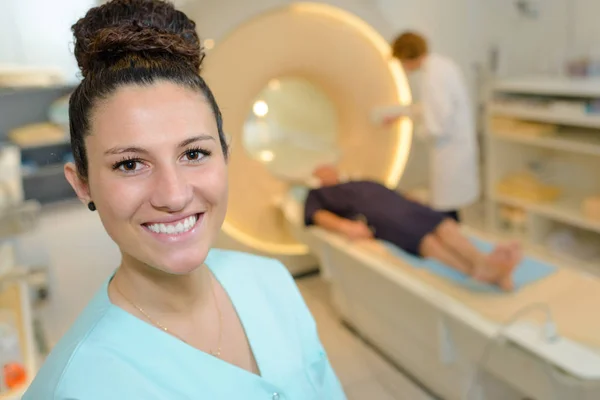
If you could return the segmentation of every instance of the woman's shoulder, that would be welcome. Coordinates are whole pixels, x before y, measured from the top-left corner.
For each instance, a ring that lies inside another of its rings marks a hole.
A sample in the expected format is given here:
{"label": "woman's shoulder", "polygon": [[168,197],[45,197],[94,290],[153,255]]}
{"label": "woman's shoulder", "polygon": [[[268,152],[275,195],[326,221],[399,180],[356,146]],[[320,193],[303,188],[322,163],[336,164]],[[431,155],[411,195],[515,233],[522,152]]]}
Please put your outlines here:
{"label": "woman's shoulder", "polygon": [[[65,382],[73,382],[78,380],[70,377],[82,373],[82,361],[91,360],[89,353],[91,348],[90,343],[96,341],[99,329],[104,325],[110,309],[104,300],[103,291],[107,289],[103,286],[91,301],[66,333],[53,348],[40,369],[30,387],[23,398],[25,400],[42,398],[49,399],[60,398]],[[93,364],[98,365],[94,360]]]}
{"label": "woman's shoulder", "polygon": [[220,281],[231,289],[247,292],[259,291],[267,296],[296,303],[300,299],[298,289],[292,275],[282,262],[274,258],[238,251],[218,249],[212,249],[209,254],[206,263]]}
{"label": "woman's shoulder", "polygon": [[[60,347],[53,351],[40,370],[22,400],[34,400],[43,399],[52,400],[75,399],[106,399],[108,395],[115,396],[124,392],[129,392],[132,384],[126,377],[131,376],[122,372],[126,369],[122,360],[111,351],[90,343],[86,340],[81,340],[72,352]],[[138,385],[137,390],[144,390],[143,386]],[[127,397],[132,399],[141,397]]]}
{"label": "woman's shoulder", "polygon": [[279,281],[292,279],[291,275],[286,267],[278,259],[240,251],[220,249],[215,248],[210,251],[205,263],[214,273],[227,275],[234,274],[238,277],[243,276],[247,278],[262,279],[269,279]]}
{"label": "woman's shoulder", "polygon": [[[35,377],[35,378],[22,400],[34,400],[43,399],[52,400],[75,399],[97,400],[126,398],[132,399],[165,398],[155,395],[157,388],[141,371],[137,356],[144,353],[154,342],[153,335],[142,335],[148,332],[140,330],[145,326],[115,306],[111,305],[105,293],[107,287],[103,286],[97,295],[84,310],[70,329],[54,347]],[[157,357],[158,352],[154,352],[152,356]]]}

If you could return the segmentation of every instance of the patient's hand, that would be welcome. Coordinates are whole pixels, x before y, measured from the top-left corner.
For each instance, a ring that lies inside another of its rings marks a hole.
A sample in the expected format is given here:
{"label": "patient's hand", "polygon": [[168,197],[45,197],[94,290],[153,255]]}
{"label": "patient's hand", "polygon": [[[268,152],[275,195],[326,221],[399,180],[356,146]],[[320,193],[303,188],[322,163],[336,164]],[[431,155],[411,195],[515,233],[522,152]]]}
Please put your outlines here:
{"label": "patient's hand", "polygon": [[374,237],[372,230],[362,221],[348,220],[344,225],[342,233],[350,239],[355,240],[370,239]]}

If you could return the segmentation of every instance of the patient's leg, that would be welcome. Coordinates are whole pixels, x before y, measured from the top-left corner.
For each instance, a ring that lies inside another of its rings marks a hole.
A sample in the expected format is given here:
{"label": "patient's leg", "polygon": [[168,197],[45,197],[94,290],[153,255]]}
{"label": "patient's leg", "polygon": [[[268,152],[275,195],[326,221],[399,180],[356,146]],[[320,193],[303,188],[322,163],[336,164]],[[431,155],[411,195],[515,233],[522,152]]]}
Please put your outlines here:
{"label": "patient's leg", "polygon": [[448,249],[435,234],[429,234],[424,237],[420,244],[419,251],[422,257],[435,259],[443,263],[468,275],[471,275],[472,268],[471,264],[463,258]]}
{"label": "patient's leg", "polygon": [[487,262],[488,266],[474,271],[474,278],[483,281],[495,281],[503,290],[512,290],[514,286],[512,273],[521,260],[522,258],[522,251],[519,244],[514,243],[504,246],[498,246],[487,258]]}
{"label": "patient's leg", "polygon": [[512,278],[512,272],[520,261],[522,256],[520,247],[517,243],[513,243],[506,245],[498,245],[493,252],[487,255],[479,251],[461,232],[458,224],[452,220],[448,219],[439,225],[434,233],[441,243],[448,248],[448,251],[457,253],[470,264],[471,274],[475,279],[485,282],[495,283],[506,290],[511,290],[513,285]]}
{"label": "patient's leg", "polygon": [[448,247],[450,251],[455,252],[470,263],[471,268],[485,264],[486,255],[478,250],[464,235],[461,231],[459,226],[453,219],[445,219],[437,228],[434,233],[443,244]]}

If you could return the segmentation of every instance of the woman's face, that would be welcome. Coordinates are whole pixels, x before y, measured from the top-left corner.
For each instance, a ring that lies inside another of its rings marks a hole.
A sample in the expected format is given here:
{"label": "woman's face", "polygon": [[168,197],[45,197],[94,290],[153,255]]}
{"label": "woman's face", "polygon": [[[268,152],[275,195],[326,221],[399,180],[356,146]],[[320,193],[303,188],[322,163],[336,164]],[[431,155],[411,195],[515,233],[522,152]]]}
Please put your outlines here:
{"label": "woman's face", "polygon": [[119,89],[107,99],[99,103],[92,112],[90,120],[90,135],[85,139],[89,175],[86,183],[78,179],[73,165],[67,167],[67,176],[83,201],[94,201],[106,231],[120,248],[125,262],[140,262],[172,274],[185,274],[202,265],[221,227],[226,213],[228,188],[226,163],[221,147],[215,117],[209,104],[202,94],[168,82],[159,82],[149,86],[127,86]]}

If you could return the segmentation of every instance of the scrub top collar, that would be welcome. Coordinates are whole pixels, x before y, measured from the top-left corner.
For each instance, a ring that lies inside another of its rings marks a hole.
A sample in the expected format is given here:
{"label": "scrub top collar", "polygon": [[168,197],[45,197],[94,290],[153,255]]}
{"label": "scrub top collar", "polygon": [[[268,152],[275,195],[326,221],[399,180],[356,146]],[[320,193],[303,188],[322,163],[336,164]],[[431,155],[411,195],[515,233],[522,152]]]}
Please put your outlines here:
{"label": "scrub top collar", "polygon": [[282,358],[273,357],[273,353],[283,351],[276,344],[272,343],[260,319],[256,317],[257,310],[252,307],[258,302],[248,300],[248,296],[265,301],[264,295],[254,287],[248,288],[243,279],[234,274],[236,268],[219,268],[220,263],[216,259],[216,254],[211,250],[206,260],[205,264],[225,291],[233,305],[245,333],[259,370],[259,375],[253,373],[195,348],[166,332],[124,310],[111,302],[108,293],[108,286],[115,273],[105,282],[100,301],[121,320],[124,331],[130,323],[134,331],[143,330],[157,339],[158,343],[168,343],[173,350],[195,355],[192,358],[197,360],[198,365],[211,366],[231,371],[233,376],[239,376],[239,379],[248,379],[255,380],[266,389],[276,393],[281,390],[274,382],[282,382],[285,378],[279,375],[277,366],[272,361]]}

